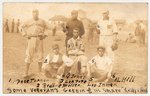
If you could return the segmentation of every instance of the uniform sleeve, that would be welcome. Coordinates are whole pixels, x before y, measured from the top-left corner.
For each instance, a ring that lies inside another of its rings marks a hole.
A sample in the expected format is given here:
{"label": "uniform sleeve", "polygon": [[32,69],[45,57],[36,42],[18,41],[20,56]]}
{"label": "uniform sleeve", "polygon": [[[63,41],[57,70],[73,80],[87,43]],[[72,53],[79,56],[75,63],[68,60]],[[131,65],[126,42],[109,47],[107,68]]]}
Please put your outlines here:
{"label": "uniform sleeve", "polygon": [[70,39],[69,39],[67,43],[67,47],[69,50],[73,49],[72,43]]}
{"label": "uniform sleeve", "polygon": [[52,28],[52,26],[46,21],[44,21],[45,30],[46,29],[51,30]]}
{"label": "uniform sleeve", "polygon": [[63,26],[63,32],[64,32],[68,31],[69,23],[69,22],[68,20],[65,26]]}
{"label": "uniform sleeve", "polygon": [[73,61],[73,60],[65,55],[64,54],[62,58],[64,63],[64,64],[68,66],[72,66],[74,62]]}
{"label": "uniform sleeve", "polygon": [[138,25],[135,29],[135,36],[137,36],[139,32],[139,28],[137,27],[139,27]]}
{"label": "uniform sleeve", "polygon": [[81,41],[80,46],[80,50],[83,51],[85,51],[84,44],[82,40]]}
{"label": "uniform sleeve", "polygon": [[146,31],[146,26],[144,24],[140,24],[142,30],[145,31]]}
{"label": "uniform sleeve", "polygon": [[100,29],[100,21],[99,20],[96,27],[99,31]]}
{"label": "uniform sleeve", "polygon": [[113,21],[113,33],[117,33],[118,31],[117,26],[115,21]]}
{"label": "uniform sleeve", "polygon": [[81,22],[80,25],[80,36],[84,35],[85,32],[83,23],[80,21]]}
{"label": "uniform sleeve", "polygon": [[52,30],[52,27],[48,22],[44,21],[44,35],[49,36],[47,35],[51,32],[48,31]]}
{"label": "uniform sleeve", "polygon": [[88,60],[88,64],[92,65],[96,64],[96,57],[93,57],[89,62]]}
{"label": "uniform sleeve", "polygon": [[72,41],[71,40],[70,38],[67,43],[67,48],[68,54],[75,54],[79,51],[78,50],[74,48],[74,45]]}
{"label": "uniform sleeve", "polygon": [[42,67],[48,64],[49,64],[50,60],[51,59],[49,53],[44,60],[43,66]]}
{"label": "uniform sleeve", "polygon": [[24,38],[25,36],[26,38],[27,34],[28,22],[25,22],[19,26],[19,32],[21,33]]}
{"label": "uniform sleeve", "polygon": [[102,30],[103,26],[102,27],[103,18],[99,18],[97,25],[97,30]]}
{"label": "uniform sleeve", "polygon": [[106,58],[108,66],[109,65],[113,64],[112,63],[112,60],[110,58]]}

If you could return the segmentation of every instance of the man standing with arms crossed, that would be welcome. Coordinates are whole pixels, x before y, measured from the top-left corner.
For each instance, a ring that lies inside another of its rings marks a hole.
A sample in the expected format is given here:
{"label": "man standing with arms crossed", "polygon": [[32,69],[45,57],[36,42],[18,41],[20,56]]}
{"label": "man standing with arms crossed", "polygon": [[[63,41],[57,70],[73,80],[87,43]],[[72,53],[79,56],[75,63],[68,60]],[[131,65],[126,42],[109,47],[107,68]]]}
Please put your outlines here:
{"label": "man standing with arms crossed", "polygon": [[26,51],[26,56],[25,61],[26,65],[25,76],[28,76],[28,73],[30,65],[33,61],[33,58],[36,57],[38,62],[38,70],[40,74],[42,65],[43,57],[43,38],[44,40],[46,36],[47,36],[45,32],[46,29],[48,29],[48,27],[45,21],[39,18],[39,11],[37,10],[33,10],[32,12],[33,18],[26,22],[21,26],[22,30],[22,32],[21,32],[23,36],[27,38],[28,42],[27,40],[28,43]]}

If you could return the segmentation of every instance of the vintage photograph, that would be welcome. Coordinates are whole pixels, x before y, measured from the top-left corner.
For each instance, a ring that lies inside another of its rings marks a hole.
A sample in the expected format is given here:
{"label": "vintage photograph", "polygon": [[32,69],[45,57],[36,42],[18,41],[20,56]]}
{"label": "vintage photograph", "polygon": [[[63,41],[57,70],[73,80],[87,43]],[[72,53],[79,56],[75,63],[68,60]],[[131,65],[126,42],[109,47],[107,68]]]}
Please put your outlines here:
{"label": "vintage photograph", "polygon": [[85,3],[79,2],[56,2],[3,2],[3,15],[2,19],[3,25],[3,72],[3,93],[6,94],[147,94],[148,92],[148,3],[121,3],[83,2]]}

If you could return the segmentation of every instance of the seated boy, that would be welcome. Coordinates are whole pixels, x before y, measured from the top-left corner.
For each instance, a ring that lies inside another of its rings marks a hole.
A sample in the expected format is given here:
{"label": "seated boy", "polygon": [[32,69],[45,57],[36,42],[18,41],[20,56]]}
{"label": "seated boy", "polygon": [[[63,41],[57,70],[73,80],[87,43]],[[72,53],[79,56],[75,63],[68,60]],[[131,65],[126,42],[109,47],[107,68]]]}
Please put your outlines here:
{"label": "seated boy", "polygon": [[73,36],[72,38],[68,40],[67,45],[67,52],[68,56],[74,60],[74,63],[72,67],[71,68],[71,73],[73,74],[77,74],[79,73],[84,74],[86,73],[86,69],[87,65],[86,66],[87,62],[87,58],[84,54],[85,49],[84,51],[84,45],[82,40],[79,35],[79,30],[80,29],[76,28],[74,29],[73,30]]}
{"label": "seated boy", "polygon": [[109,79],[111,75],[112,69],[112,60],[106,56],[104,55],[105,51],[105,48],[101,46],[97,48],[97,50],[98,54],[91,59],[88,63],[89,65],[88,76],[90,77],[94,77],[95,80],[101,82],[102,82]]}
{"label": "seated boy", "polygon": [[61,76],[64,72],[65,67],[69,66],[68,67],[72,65],[73,64],[73,60],[64,55],[62,55],[59,51],[59,46],[56,44],[55,44],[52,46],[53,54],[49,53],[46,58],[45,57],[44,63],[42,67],[43,71],[44,69],[45,75],[45,76],[51,78],[49,77],[57,78]]}
{"label": "seated boy", "polygon": [[136,39],[134,35],[130,33],[129,33],[127,38],[125,42],[126,44],[126,42],[131,43],[136,43]]}

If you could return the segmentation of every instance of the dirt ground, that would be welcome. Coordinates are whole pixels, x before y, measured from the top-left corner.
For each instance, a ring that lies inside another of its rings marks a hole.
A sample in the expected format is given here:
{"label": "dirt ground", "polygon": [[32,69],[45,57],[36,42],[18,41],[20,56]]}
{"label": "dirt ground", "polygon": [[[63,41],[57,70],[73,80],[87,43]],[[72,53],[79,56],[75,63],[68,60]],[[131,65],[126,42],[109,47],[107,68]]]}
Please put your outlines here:
{"label": "dirt ground", "polygon": [[[120,42],[118,48],[119,49],[115,51],[115,62],[113,72],[114,72],[118,75],[116,76],[132,75],[136,76],[135,81],[134,83],[125,83],[124,87],[125,86],[138,88],[143,87],[147,87],[148,65],[147,61],[148,55],[147,46],[143,46],[139,47],[135,42],[135,44],[131,44],[122,42]],[[20,35],[22,34],[12,33],[4,33],[3,36],[3,91],[4,93],[8,93],[8,88],[29,88],[32,86],[34,86],[34,84],[16,85],[9,82],[10,78],[13,79],[22,78],[23,73],[25,69],[25,62],[24,64],[25,52],[27,43],[25,38]],[[54,37],[50,35],[44,41],[44,56],[50,52],[51,45],[54,43],[58,43],[60,45],[61,51],[63,54],[65,51],[65,43],[64,45],[65,35],[62,33]],[[95,44],[90,44],[86,43],[85,46],[85,48],[86,54],[89,59],[96,55],[96,49],[97,45]],[[29,73],[31,74],[36,73],[37,73],[37,63],[35,62],[34,61],[31,65]],[[38,76],[41,78],[46,78],[43,76]],[[55,41],[56,39],[60,39],[60,41]]]}

